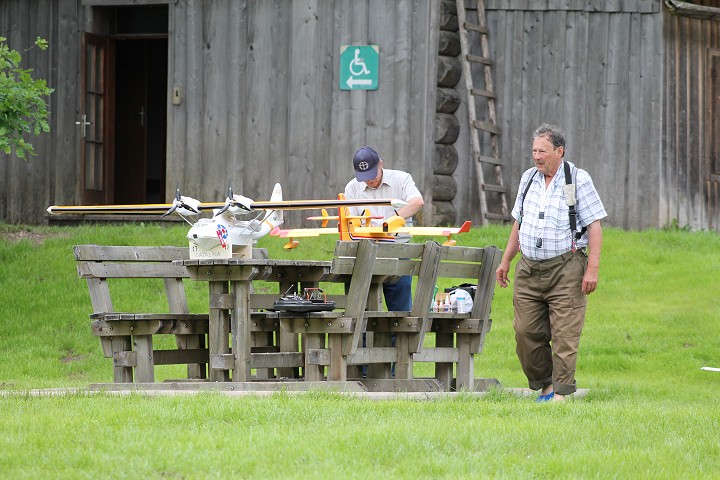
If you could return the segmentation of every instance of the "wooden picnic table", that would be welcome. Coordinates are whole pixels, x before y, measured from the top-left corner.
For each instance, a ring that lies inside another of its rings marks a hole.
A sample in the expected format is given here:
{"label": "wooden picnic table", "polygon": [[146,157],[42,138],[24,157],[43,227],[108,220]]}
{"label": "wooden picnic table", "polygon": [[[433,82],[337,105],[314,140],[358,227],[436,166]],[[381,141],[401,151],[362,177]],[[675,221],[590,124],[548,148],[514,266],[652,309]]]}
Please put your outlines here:
{"label": "wooden picnic table", "polygon": [[304,288],[316,287],[318,283],[330,276],[331,261],[264,259],[214,259],[212,260],[176,260],[185,267],[192,280],[209,282],[209,320],[208,335],[209,369],[208,380],[213,381],[229,381],[231,369],[233,382],[251,381],[252,311],[250,302],[253,280],[261,280],[279,283],[279,292],[283,293],[295,284],[299,293]]}

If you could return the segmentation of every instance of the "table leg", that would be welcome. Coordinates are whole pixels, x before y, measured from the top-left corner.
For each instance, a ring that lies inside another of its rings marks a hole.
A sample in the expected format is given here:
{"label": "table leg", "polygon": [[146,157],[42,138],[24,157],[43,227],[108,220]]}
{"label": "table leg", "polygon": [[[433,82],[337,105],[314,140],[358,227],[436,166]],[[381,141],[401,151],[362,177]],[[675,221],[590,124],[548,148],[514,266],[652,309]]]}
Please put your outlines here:
{"label": "table leg", "polygon": [[228,292],[228,285],[226,281],[209,281],[209,288],[210,301],[209,318],[208,343],[208,348],[210,360],[209,371],[209,380],[214,382],[225,381],[229,381],[229,371],[213,359],[229,353],[229,312],[220,298],[225,297]]}
{"label": "table leg", "polygon": [[232,337],[232,344],[235,363],[233,373],[233,382],[246,382],[251,380],[251,348],[252,342],[251,338],[250,297],[251,282],[248,280],[231,281],[234,308],[232,309],[230,330]]}

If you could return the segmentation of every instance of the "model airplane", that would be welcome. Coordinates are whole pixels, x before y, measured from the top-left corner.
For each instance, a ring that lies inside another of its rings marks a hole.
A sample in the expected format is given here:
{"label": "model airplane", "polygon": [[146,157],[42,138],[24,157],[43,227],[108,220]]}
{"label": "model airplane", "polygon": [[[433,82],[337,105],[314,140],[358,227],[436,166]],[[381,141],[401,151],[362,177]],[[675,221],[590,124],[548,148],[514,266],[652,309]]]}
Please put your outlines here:
{"label": "model airplane", "polygon": [[[253,202],[249,198],[239,195],[233,195],[232,189],[228,186],[228,196],[225,203],[221,208],[212,210],[214,214],[212,218],[199,218],[191,227],[187,235],[190,245],[190,258],[228,258],[234,255],[243,257],[251,254],[250,248],[257,240],[282,224],[284,220],[282,210],[269,209],[263,210],[252,220],[240,220],[235,216],[253,211],[249,207]],[[176,195],[176,200],[173,205],[163,216],[173,213],[177,213],[187,221],[186,215],[195,211],[199,213],[198,206],[190,199]],[[276,183],[272,193],[270,203],[282,202],[282,190],[280,184]]]}
{"label": "model airplane", "polygon": [[[354,216],[349,214],[348,206],[338,206],[338,216],[328,215],[327,210],[322,208],[322,216],[307,217],[311,220],[318,220],[322,223],[320,228],[281,229],[277,228],[271,231],[270,235],[288,239],[288,243],[284,245],[285,250],[297,247],[300,243],[294,238],[307,237],[315,237],[325,234],[339,234],[341,240],[352,240],[369,239],[385,242],[395,242],[397,234],[429,236],[444,236],[448,238],[442,245],[455,245],[456,241],[451,235],[470,231],[471,222],[466,220],[461,227],[406,227],[404,218],[395,215],[383,221],[381,225],[372,225],[372,220],[384,218],[379,216],[365,215]],[[330,220],[337,221],[337,227],[327,227]],[[343,194],[338,194],[338,201],[347,201]]]}
{"label": "model airplane", "polygon": [[[48,213],[53,215],[72,214],[157,214],[163,217],[175,213],[191,225],[187,237],[190,243],[190,257],[194,259],[245,257],[251,254],[252,244],[265,235],[278,228],[284,222],[282,210],[318,209],[325,207],[346,208],[350,206],[390,206],[400,208],[408,204],[400,200],[388,199],[366,200],[309,200],[283,201],[281,184],[275,184],[270,201],[256,202],[249,198],[241,195],[234,195],[230,186],[225,202],[203,203],[191,197],[182,196],[178,188],[172,204],[97,205],[85,206],[52,206],[47,209]],[[200,218],[194,223],[187,219],[208,210],[213,210],[213,218]],[[237,215],[249,214],[255,211],[261,211],[253,220],[240,220]]]}

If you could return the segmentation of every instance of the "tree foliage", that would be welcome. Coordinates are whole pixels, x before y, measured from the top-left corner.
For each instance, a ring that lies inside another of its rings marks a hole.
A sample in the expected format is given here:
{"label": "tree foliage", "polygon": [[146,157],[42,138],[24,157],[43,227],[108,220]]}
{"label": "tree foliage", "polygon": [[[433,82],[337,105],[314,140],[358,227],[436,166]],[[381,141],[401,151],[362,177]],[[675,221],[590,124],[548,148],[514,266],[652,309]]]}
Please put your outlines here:
{"label": "tree foliage", "polygon": [[[43,79],[33,79],[31,75],[32,70],[19,67],[22,59],[20,53],[9,48],[6,43],[6,38],[0,36],[0,151],[9,154],[14,153],[18,158],[25,159],[28,154],[35,155],[32,144],[26,141],[25,136],[29,134],[36,136],[43,132],[49,132],[47,104],[45,98],[49,96],[53,91]],[[35,42],[35,47],[46,50],[48,45],[47,41],[38,37]]]}

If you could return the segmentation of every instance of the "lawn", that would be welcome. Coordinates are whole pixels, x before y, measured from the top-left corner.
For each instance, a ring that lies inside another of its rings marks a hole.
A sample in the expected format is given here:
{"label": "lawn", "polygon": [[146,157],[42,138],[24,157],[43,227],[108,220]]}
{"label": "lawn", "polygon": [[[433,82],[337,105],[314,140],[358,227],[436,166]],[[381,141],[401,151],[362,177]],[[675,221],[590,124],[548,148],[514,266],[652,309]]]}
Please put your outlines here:
{"label": "lawn", "polygon": [[[145,225],[61,227],[0,226],[0,385],[6,394],[0,396],[0,478],[10,478],[504,478],[715,478],[720,470],[720,414],[716,398],[720,391],[720,373],[701,370],[701,366],[720,366],[720,234],[672,229],[634,232],[605,228],[599,288],[591,297],[578,360],[577,387],[590,390],[586,397],[561,404],[538,404],[500,389],[480,398],[468,395],[427,401],[400,399],[380,402],[320,392],[235,397],[212,393],[177,397],[117,396],[77,393],[52,396],[30,396],[30,389],[82,387],[112,380],[111,361],[102,356],[98,341],[89,330],[90,302],[85,282],[77,277],[71,246],[88,242],[109,245],[184,245],[185,226]],[[511,290],[496,288],[492,311],[493,325],[482,354],[476,357],[476,377],[497,378],[504,387],[526,387],[514,350]],[[259,246],[267,248],[271,257],[329,259],[335,239],[308,239],[296,251],[283,251],[281,239],[264,237]],[[504,247],[509,228],[489,226],[458,236],[458,244]],[[206,285],[186,285],[192,309],[201,312],[207,305]],[[136,300],[144,305],[163,301],[152,289],[139,289]],[[178,377],[173,366],[158,377]]]}

